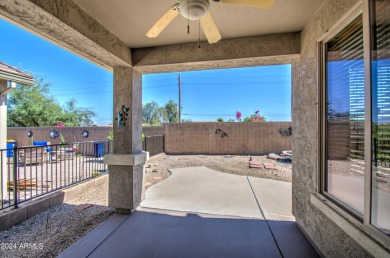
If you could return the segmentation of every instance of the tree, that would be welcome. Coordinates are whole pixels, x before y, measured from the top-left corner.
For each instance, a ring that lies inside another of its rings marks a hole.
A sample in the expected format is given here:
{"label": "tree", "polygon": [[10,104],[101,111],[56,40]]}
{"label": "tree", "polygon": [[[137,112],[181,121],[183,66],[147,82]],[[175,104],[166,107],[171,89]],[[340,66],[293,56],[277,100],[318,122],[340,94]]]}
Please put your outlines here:
{"label": "tree", "polygon": [[250,116],[251,123],[252,122],[266,122],[266,118],[265,117],[260,115],[259,112],[261,111],[257,110],[256,110],[254,114]]}
{"label": "tree", "polygon": [[18,127],[37,126],[53,126],[61,123],[68,126],[75,126],[92,125],[92,118],[96,114],[89,109],[76,107],[74,99],[66,103],[65,107],[62,107],[50,93],[50,84],[41,76],[35,75],[35,84],[32,86],[17,85],[14,91],[9,95],[8,102],[8,125]]}
{"label": "tree", "polygon": [[142,106],[142,123],[146,125],[159,125],[164,122],[165,123],[169,123],[178,122],[178,107],[176,103],[172,100],[169,100],[164,106],[160,107],[157,102],[153,101],[147,103]]}
{"label": "tree", "polygon": [[247,122],[265,122],[267,121],[265,117],[260,115],[260,111],[258,110],[256,110],[252,115],[245,117],[242,121],[242,115],[238,110],[236,113],[236,118],[238,122],[242,122],[240,121]]}
{"label": "tree", "polygon": [[251,118],[247,116],[247,118],[246,116],[243,120],[243,122],[252,122]]}
{"label": "tree", "polygon": [[157,102],[153,101],[147,103],[142,106],[142,123],[144,124],[153,125],[157,125],[161,124],[161,119],[162,113],[161,115],[161,110]]}
{"label": "tree", "polygon": [[93,122],[92,118],[96,115],[95,114],[94,112],[86,108],[76,107],[76,99],[72,99],[65,103],[64,109],[63,107],[62,123],[63,123],[67,126],[92,126]]}
{"label": "tree", "polygon": [[224,122],[224,119],[222,118],[217,118],[217,122]]}
{"label": "tree", "polygon": [[165,104],[164,108],[166,113],[167,118],[167,122],[171,123],[176,122],[178,122],[178,106],[173,100],[169,100],[169,102]]}

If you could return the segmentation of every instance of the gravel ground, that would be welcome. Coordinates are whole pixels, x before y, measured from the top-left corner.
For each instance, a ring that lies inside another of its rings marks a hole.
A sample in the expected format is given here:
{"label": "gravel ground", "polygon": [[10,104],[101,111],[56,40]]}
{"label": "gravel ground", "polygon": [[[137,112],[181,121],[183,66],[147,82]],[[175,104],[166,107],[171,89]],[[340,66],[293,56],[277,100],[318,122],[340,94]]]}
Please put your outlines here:
{"label": "gravel ground", "polygon": [[[150,168],[146,168],[146,174],[145,181],[154,184],[159,181],[152,178],[155,177],[162,177],[163,179],[167,178],[170,174],[168,171],[169,168],[178,168],[196,166],[205,166],[209,168],[220,172],[239,175],[265,178],[289,182],[291,182],[292,178],[291,170],[292,166],[291,162],[281,162],[269,159],[265,156],[246,156],[222,155],[168,155],[162,154],[153,158],[147,162],[147,166],[150,165]],[[251,157],[253,162],[260,163],[274,164],[278,170],[261,169],[257,168],[249,168],[249,163],[250,157]]]}
{"label": "gravel ground", "polygon": [[[20,224],[6,231],[0,232],[0,257],[55,257],[64,250],[89,232],[99,224],[114,214],[113,210],[107,207],[108,199],[108,188],[106,184],[84,194],[61,205],[59,205],[39,214]],[[87,203],[94,205],[79,212],[75,210],[78,205]]]}
{"label": "gravel ground", "polygon": [[[24,222],[6,231],[0,232],[0,257],[55,257],[60,253],[96,227],[99,224],[107,219],[114,214],[114,211],[108,207],[108,186],[105,184],[91,191],[87,192],[72,200],[43,212]],[[204,166],[225,173],[266,178],[284,181],[291,182],[291,162],[280,162],[268,159],[264,156],[252,156],[252,160],[258,163],[267,163],[276,165],[277,170],[260,169],[256,168],[255,169],[249,168],[250,156],[242,156],[218,155],[214,156],[196,155],[169,155],[161,154],[151,159],[146,163],[145,184],[147,188],[169,177],[169,168],[177,168],[193,166]],[[92,204],[92,206],[80,211],[75,210],[80,204]]]}

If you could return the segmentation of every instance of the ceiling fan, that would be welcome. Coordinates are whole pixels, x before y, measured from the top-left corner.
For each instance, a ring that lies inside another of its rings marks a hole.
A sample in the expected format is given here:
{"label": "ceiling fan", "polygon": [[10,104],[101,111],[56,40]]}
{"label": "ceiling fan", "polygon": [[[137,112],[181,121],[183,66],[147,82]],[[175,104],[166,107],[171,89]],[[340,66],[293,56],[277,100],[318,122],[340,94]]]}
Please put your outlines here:
{"label": "ceiling fan", "polygon": [[[213,17],[210,11],[210,5],[209,0],[181,0],[174,5],[166,12],[163,15],[152,27],[145,35],[150,38],[154,38],[158,36],[173,20],[179,13],[185,18],[191,20],[200,20],[200,25],[209,43],[212,44],[218,42],[221,38],[220,34]],[[245,6],[260,8],[270,8],[273,4],[275,0],[212,0],[215,2],[219,2],[233,4],[237,4]]]}

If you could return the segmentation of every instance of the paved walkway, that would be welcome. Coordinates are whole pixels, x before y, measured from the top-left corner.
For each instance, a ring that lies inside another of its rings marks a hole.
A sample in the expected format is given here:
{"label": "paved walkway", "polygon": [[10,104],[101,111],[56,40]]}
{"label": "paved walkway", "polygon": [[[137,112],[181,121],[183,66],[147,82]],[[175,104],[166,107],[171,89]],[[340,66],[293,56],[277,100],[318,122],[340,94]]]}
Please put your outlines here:
{"label": "paved walkway", "polygon": [[166,180],[150,188],[146,193],[146,198],[136,212],[130,216],[116,215],[100,225],[96,229],[63,252],[60,257],[212,257],[319,257],[297,226],[291,213],[291,183],[272,180],[226,174],[214,171],[205,167],[192,167],[194,168],[172,169],[172,176]]}

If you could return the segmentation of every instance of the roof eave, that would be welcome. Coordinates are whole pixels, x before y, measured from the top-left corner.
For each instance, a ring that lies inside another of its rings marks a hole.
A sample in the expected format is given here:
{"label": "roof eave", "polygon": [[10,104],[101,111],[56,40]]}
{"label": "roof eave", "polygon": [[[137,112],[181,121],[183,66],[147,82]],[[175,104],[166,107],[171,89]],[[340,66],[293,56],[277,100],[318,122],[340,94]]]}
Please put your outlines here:
{"label": "roof eave", "polygon": [[3,72],[5,71],[0,71],[0,80],[4,80],[13,82],[24,85],[28,85],[29,86],[34,84],[35,82],[35,81],[32,77],[28,77],[11,73]]}

